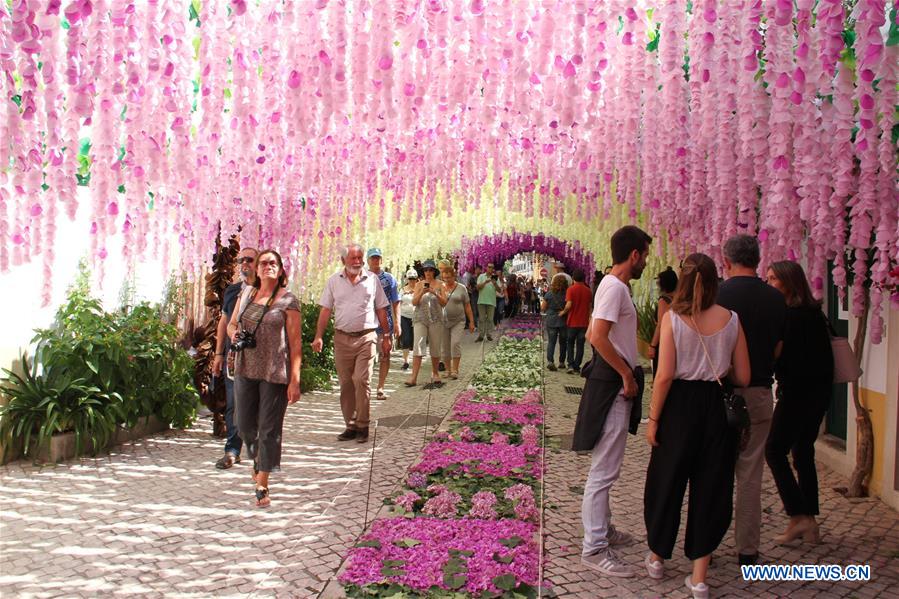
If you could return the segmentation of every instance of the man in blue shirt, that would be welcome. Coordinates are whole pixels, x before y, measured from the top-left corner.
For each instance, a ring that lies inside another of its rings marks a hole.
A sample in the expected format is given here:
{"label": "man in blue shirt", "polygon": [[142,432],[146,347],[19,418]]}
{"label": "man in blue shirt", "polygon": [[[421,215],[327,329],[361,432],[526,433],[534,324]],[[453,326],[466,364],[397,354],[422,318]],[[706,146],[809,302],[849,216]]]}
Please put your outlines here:
{"label": "man in blue shirt", "polygon": [[[378,348],[382,347],[381,340],[384,333],[399,338],[401,333],[399,316],[400,298],[397,281],[391,274],[381,269],[382,251],[378,248],[370,248],[366,254],[368,268],[373,274],[377,275],[387,298],[390,303],[390,307],[387,311],[388,331],[383,331],[378,327],[377,332],[379,339]],[[386,399],[384,387],[390,366],[390,354],[379,353],[379,374],[377,390],[377,399]]]}
{"label": "man in blue shirt", "polygon": [[246,285],[252,285],[256,275],[256,258],[259,252],[253,248],[249,247],[242,249],[238,255],[239,281],[227,287],[224,291],[222,313],[217,327],[216,342],[216,351],[212,368],[213,375],[224,381],[226,396],[225,418],[227,438],[224,448],[224,456],[216,462],[216,469],[227,469],[240,461],[240,453],[243,445],[234,415],[234,404],[233,358],[229,360],[230,342],[226,330],[240,293]]}

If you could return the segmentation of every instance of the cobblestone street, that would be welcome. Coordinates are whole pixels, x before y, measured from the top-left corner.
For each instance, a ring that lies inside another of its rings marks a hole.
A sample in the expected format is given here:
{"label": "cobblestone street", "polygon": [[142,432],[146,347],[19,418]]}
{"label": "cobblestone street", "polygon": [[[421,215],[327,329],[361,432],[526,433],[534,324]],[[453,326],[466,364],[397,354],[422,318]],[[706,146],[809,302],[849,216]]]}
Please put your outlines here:
{"label": "cobblestone street", "polygon": [[[266,511],[254,508],[249,459],[227,471],[216,470],[212,463],[221,456],[222,440],[210,436],[210,421],[202,419],[189,431],[171,431],[113,449],[111,454],[40,467],[21,461],[0,467],[0,499],[2,503],[0,594],[6,597],[141,596],[197,597],[246,596],[311,597],[334,592],[332,581],[347,550],[418,457],[426,436],[437,426],[482,359],[482,347],[466,337],[461,379],[430,393],[421,387],[404,388],[399,356],[394,354],[386,401],[373,400],[373,418],[379,422],[369,504],[366,512],[372,444],[338,443],[334,436],[344,429],[335,393],[311,393],[290,409],[285,423],[283,472],[271,475],[272,507]],[[822,545],[773,546],[771,539],[785,527],[786,518],[767,469],[764,482],[762,552],[767,563],[804,563],[871,564],[873,581],[865,583],[743,583],[735,558],[732,532],[726,536],[709,572],[712,591],[715,596],[861,597],[894,596],[899,580],[899,517],[877,499],[847,500],[832,490],[846,482],[820,465]],[[559,597],[684,597],[683,577],[690,571],[679,540],[664,580],[604,578],[580,566],[580,502],[589,458],[567,450],[580,396],[565,392],[565,386],[582,386],[582,379],[562,373],[546,373],[547,424],[544,578]],[[645,555],[642,492],[649,451],[642,434],[630,438],[621,477],[612,494],[614,523],[637,536],[638,542],[621,550],[626,560],[640,566]]]}

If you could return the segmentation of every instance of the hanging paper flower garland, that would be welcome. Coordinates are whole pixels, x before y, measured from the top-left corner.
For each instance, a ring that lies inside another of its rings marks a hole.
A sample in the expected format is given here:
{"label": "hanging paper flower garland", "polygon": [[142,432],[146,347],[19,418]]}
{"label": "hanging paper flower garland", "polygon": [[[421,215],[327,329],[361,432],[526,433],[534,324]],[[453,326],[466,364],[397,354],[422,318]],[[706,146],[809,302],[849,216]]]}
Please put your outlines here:
{"label": "hanging paper flower garland", "polygon": [[[724,2],[665,0],[652,12],[628,2],[457,1],[309,2],[203,2],[197,15],[185,1],[69,0],[62,3],[15,2],[0,8],[0,64],[5,74],[0,126],[0,271],[37,258],[52,279],[56,215],[75,218],[77,182],[90,185],[91,259],[102,263],[110,235],[123,235],[126,261],[156,252],[192,273],[203,267],[216,234],[241,231],[245,243],[283,248],[305,289],[313,290],[339,244],[349,239],[389,239],[399,257],[418,251],[423,240],[400,235],[411,228],[433,238],[426,245],[458,250],[461,237],[502,230],[535,231],[549,221],[559,239],[579,240],[592,251],[602,251],[611,225],[639,221],[677,253],[697,249],[712,253],[733,232],[759,233],[767,259],[789,257],[805,259],[816,292],[822,292],[829,259],[837,285],[852,283],[856,311],[864,285],[886,286],[896,261],[895,147],[891,142],[895,88],[873,83],[895,81],[895,49],[885,44],[886,1],[860,0],[854,10],[855,47],[844,47],[844,10],[839,0]],[[872,333],[882,301],[876,288],[872,295]],[[442,227],[414,227],[437,219]]]}

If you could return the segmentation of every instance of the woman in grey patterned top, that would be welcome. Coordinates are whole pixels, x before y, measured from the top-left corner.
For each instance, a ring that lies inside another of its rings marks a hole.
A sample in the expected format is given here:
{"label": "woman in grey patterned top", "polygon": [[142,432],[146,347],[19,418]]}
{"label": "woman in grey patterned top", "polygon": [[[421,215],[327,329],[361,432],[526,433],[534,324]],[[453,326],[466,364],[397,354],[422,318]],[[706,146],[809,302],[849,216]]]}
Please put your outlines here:
{"label": "woman in grey patterned top", "polygon": [[257,264],[257,276],[253,286],[247,288],[241,296],[227,329],[232,339],[232,351],[237,352],[235,379],[235,404],[239,434],[246,444],[254,465],[253,479],[256,487],[256,507],[268,507],[270,503],[268,485],[269,473],[280,469],[283,422],[287,406],[301,399],[299,387],[302,351],[300,306],[296,297],[285,289],[287,281],[281,257],[275,250],[266,250],[259,254]]}
{"label": "woman in grey patterned top", "polygon": [[416,385],[424,354],[426,349],[430,353],[432,364],[431,384],[442,385],[438,369],[444,328],[443,308],[447,303],[446,290],[442,281],[437,278],[437,266],[432,260],[427,260],[421,265],[425,276],[416,285],[412,300],[413,306],[414,349],[412,370],[410,378],[404,385],[411,387]]}

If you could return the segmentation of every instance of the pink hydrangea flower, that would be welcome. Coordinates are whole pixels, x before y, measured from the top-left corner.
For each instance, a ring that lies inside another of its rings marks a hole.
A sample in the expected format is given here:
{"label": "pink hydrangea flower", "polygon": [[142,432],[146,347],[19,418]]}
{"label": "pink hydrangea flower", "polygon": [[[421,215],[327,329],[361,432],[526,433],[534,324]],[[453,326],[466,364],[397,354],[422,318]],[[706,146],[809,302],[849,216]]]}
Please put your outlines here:
{"label": "pink hydrangea flower", "polygon": [[457,493],[447,490],[427,500],[422,510],[424,514],[431,515],[440,518],[450,518],[458,516],[458,505],[461,500],[461,496]]}
{"label": "pink hydrangea flower", "polygon": [[493,444],[497,444],[508,445],[509,443],[509,437],[506,435],[498,431],[496,431],[492,434],[490,442]]}
{"label": "pink hydrangea flower", "polygon": [[469,517],[490,520],[495,519],[497,515],[494,507],[497,502],[495,494],[489,491],[479,491],[472,496],[471,502],[472,506],[469,512]]}
{"label": "pink hydrangea flower", "polygon": [[537,446],[540,442],[540,433],[536,426],[530,425],[524,425],[521,430],[521,440],[523,445]]}
{"label": "pink hydrangea flower", "polygon": [[395,505],[402,507],[405,510],[410,512],[414,510],[414,504],[422,498],[419,495],[413,491],[409,491],[397,497],[394,501]]}
{"label": "pink hydrangea flower", "polygon": [[513,501],[513,507],[516,517],[521,520],[536,522],[539,518],[539,512],[537,508],[532,488],[523,484],[517,484],[508,488],[504,493],[504,497],[509,500]]}
{"label": "pink hydrangea flower", "polygon": [[407,486],[411,488],[421,488],[427,486],[427,476],[419,472],[413,472],[408,476],[407,481]]}

